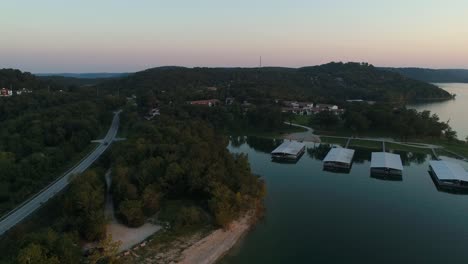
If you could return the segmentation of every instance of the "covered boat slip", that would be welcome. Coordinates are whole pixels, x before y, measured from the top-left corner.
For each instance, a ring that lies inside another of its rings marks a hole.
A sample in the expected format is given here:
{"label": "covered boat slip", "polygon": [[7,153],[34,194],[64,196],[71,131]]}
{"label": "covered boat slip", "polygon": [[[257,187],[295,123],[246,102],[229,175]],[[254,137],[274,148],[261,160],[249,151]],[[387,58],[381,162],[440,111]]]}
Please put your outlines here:
{"label": "covered boat slip", "polygon": [[340,169],[348,170],[351,168],[352,160],[354,156],[355,150],[351,149],[343,148],[331,148],[327,155],[326,156],[323,161],[324,169],[329,170],[342,170]]}
{"label": "covered boat slip", "polygon": [[402,176],[403,167],[401,159],[399,155],[385,152],[372,152],[371,159],[371,174],[376,174],[392,176],[392,175],[397,176]]}
{"label": "covered boat slip", "polygon": [[272,158],[278,160],[289,160],[294,161],[300,158],[305,151],[305,144],[300,142],[294,141],[284,141],[281,145],[271,152]]}
{"label": "covered boat slip", "polygon": [[468,190],[468,172],[460,165],[453,162],[446,161],[442,160],[434,160],[430,162],[429,168],[431,176],[436,184],[440,187],[450,188],[462,190]]}

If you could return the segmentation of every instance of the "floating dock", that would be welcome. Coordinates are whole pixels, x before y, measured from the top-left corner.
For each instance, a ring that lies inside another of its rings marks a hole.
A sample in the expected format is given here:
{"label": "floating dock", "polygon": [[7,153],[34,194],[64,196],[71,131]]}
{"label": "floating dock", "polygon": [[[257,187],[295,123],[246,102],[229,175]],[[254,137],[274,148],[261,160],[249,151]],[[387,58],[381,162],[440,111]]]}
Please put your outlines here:
{"label": "floating dock", "polygon": [[391,176],[402,176],[403,167],[401,159],[399,155],[385,152],[372,152],[371,161],[371,174],[375,174]]}
{"label": "floating dock", "polygon": [[460,165],[456,163],[451,162],[442,160],[430,160],[429,171],[431,176],[438,187],[448,189],[468,191],[468,172]]}
{"label": "floating dock", "polygon": [[276,160],[285,161],[296,161],[304,154],[305,150],[305,144],[300,142],[294,141],[285,141],[279,146],[274,150],[271,152],[272,158],[272,159]]}
{"label": "floating dock", "polygon": [[354,156],[355,150],[351,149],[343,148],[332,148],[328,153],[324,159],[323,162],[324,169],[329,170],[348,170],[350,169],[352,164],[352,160]]}

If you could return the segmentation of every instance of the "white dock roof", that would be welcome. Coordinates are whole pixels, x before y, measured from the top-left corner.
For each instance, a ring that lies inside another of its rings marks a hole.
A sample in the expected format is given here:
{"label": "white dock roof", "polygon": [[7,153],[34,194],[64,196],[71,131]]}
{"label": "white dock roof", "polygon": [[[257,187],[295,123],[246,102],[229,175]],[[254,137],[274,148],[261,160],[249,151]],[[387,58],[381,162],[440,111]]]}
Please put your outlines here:
{"label": "white dock roof", "polygon": [[457,180],[464,181],[468,182],[468,172],[466,172],[464,168],[460,165],[452,162],[440,160],[432,160],[434,161],[430,161],[430,165],[435,173],[437,178],[441,180]]}
{"label": "white dock roof", "polygon": [[344,148],[332,148],[328,153],[324,159],[323,162],[338,162],[350,164],[352,161],[355,151],[356,150]]}
{"label": "white dock roof", "polygon": [[402,171],[403,167],[400,156],[399,155],[385,152],[372,152],[371,161],[371,168],[387,168],[394,169]]}
{"label": "white dock roof", "polygon": [[295,141],[286,141],[284,142],[274,150],[270,153],[273,154],[282,153],[296,155],[305,147],[305,144]]}

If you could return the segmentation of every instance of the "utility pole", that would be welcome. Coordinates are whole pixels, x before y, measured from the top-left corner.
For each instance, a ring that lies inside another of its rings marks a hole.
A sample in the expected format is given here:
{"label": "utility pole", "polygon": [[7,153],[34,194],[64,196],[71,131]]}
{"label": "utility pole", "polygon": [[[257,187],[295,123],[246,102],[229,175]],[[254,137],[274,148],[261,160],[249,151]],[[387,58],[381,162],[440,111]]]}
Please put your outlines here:
{"label": "utility pole", "polygon": [[259,67],[262,68],[262,56],[260,56]]}

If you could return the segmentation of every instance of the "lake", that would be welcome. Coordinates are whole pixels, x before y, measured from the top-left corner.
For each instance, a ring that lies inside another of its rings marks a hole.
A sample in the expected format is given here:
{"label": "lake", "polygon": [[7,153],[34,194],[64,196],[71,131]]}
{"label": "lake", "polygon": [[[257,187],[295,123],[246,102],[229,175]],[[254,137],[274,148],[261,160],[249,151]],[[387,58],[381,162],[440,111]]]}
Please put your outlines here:
{"label": "lake", "polygon": [[459,139],[464,140],[468,135],[468,117],[466,116],[468,113],[468,84],[464,83],[442,83],[440,84],[434,84],[451,93],[455,93],[457,95],[455,100],[444,101],[440,102],[430,102],[414,104],[408,105],[409,108],[413,108],[419,111],[425,110],[429,110],[433,113],[437,113],[441,121],[445,121],[450,120],[449,123],[452,128],[457,132]]}
{"label": "lake", "polygon": [[[324,153],[308,151],[296,164],[275,163],[271,161],[269,152],[279,143],[272,140],[249,137],[232,138],[228,148],[232,153],[247,153],[253,172],[262,176],[267,183],[266,216],[220,263],[408,263],[467,263],[468,259],[468,196],[438,191],[428,173],[428,162],[431,157],[425,154],[400,152],[404,165],[403,175],[400,181],[389,181],[370,177],[369,161],[371,153],[370,149],[357,149],[353,166],[349,174],[342,174],[323,171],[321,159]],[[308,143],[311,151],[316,145]]]}

